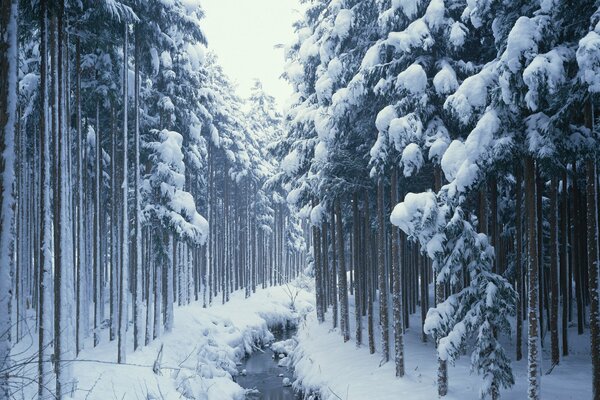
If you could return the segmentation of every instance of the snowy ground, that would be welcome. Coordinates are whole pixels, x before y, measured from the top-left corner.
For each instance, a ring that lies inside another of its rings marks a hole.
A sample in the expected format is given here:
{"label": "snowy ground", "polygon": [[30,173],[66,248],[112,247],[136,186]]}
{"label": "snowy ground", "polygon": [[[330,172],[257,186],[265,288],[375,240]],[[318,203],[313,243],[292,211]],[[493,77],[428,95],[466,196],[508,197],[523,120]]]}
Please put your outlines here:
{"label": "snowy ground", "polygon": [[[135,352],[131,348],[127,356],[127,365],[116,365],[117,346],[115,341],[111,342],[105,336],[100,346],[92,349],[91,342],[73,364],[78,383],[75,400],[91,400],[180,399],[185,398],[215,400],[226,400],[243,399],[245,391],[231,379],[237,372],[236,364],[245,354],[254,351],[256,342],[272,340],[272,336],[268,328],[290,321],[294,321],[312,309],[314,294],[291,285],[257,290],[257,293],[245,300],[243,291],[233,293],[230,302],[224,305],[220,304],[204,309],[200,302],[175,309],[175,325],[172,333],[165,334],[150,345]],[[161,375],[154,374],[152,367],[162,346]],[[33,398],[37,385],[31,384],[22,391],[23,398]],[[32,350],[31,342],[24,341],[14,352]],[[290,310],[291,294],[295,297],[295,311]],[[132,347],[132,336],[127,344]]]}
{"label": "snowy ground", "polygon": [[[381,353],[369,354],[366,330],[366,318],[363,324],[364,345],[357,349],[354,340],[354,311],[351,297],[351,327],[352,340],[344,345],[338,329],[331,329],[331,312],[327,316],[327,321],[321,325],[317,323],[315,313],[311,313],[300,326],[298,334],[299,344],[292,357],[297,379],[295,384],[320,394],[322,400],[404,399],[409,400],[429,400],[437,398],[436,377],[436,354],[433,342],[422,343],[420,337],[420,311],[411,317],[411,327],[404,336],[406,377],[399,379],[395,378],[395,370],[393,362],[393,335],[391,346],[392,361],[381,365]],[[571,355],[566,358],[547,375],[542,376],[542,398],[546,400],[591,399],[591,361],[589,355],[589,335],[578,336],[575,328],[569,330]],[[445,399],[450,400],[478,399],[481,380],[475,373],[471,374],[469,366],[469,356],[463,356],[456,365],[449,367],[449,392]],[[512,362],[516,383],[513,389],[501,393],[503,399],[520,400],[526,398],[527,383],[526,378],[527,361]],[[543,369],[544,375],[550,367],[548,346],[544,346]],[[510,354],[514,356],[513,344],[507,343]],[[377,329],[377,349],[379,350],[379,334]]]}
{"label": "snowy ground", "polygon": [[[411,316],[411,327],[405,335],[406,377],[395,379],[393,361],[381,365],[381,353],[369,354],[365,320],[363,326],[364,345],[357,349],[354,339],[344,344],[338,329],[331,329],[330,312],[324,324],[318,324],[313,309],[314,295],[310,290],[311,282],[301,281],[302,290],[292,285],[259,290],[247,300],[242,291],[232,294],[230,302],[223,305],[217,304],[205,309],[198,303],[175,309],[175,326],[172,333],[165,334],[147,347],[133,353],[131,336],[128,342],[130,349],[125,366],[116,364],[116,342],[110,342],[105,331],[101,345],[93,349],[90,343],[73,364],[78,383],[75,400],[127,400],[172,399],[231,400],[244,399],[244,390],[232,380],[238,368],[236,364],[245,354],[253,351],[257,342],[273,339],[268,329],[289,321],[299,320],[298,343],[290,358],[295,368],[296,380],[293,386],[300,387],[306,392],[319,392],[322,400],[406,399],[411,400],[437,399],[435,350],[432,342],[422,343],[420,339],[420,313]],[[577,336],[575,327],[570,332],[570,355],[548,375],[542,376],[542,398],[546,400],[591,399],[591,372],[589,352],[589,335]],[[446,400],[478,399],[480,377],[469,371],[469,356],[464,356],[456,365],[449,368],[449,392]],[[513,363],[516,385],[512,390],[502,392],[502,399],[514,400],[526,398],[526,359]],[[32,353],[35,346],[31,341],[25,340],[14,351],[14,355]],[[29,399],[35,397],[36,385],[32,381],[17,398]],[[152,367],[162,346],[161,375],[154,374]],[[547,345],[544,350],[544,374],[550,367]],[[354,308],[350,297],[351,332],[354,337]],[[35,376],[36,366],[33,362],[28,375]],[[508,341],[509,354],[514,355],[514,345]],[[379,350],[379,333],[376,325],[376,343]],[[296,312],[289,308],[293,296]]]}

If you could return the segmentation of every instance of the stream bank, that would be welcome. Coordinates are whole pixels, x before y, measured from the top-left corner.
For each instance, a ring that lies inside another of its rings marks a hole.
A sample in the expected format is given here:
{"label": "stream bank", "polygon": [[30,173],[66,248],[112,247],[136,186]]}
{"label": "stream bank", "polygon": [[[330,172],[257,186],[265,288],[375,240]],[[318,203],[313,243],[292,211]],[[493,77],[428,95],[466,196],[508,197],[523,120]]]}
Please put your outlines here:
{"label": "stream bank", "polygon": [[288,356],[297,343],[294,337],[297,331],[295,326],[288,324],[284,326],[279,326],[271,331],[275,340],[258,349],[244,358],[238,368],[240,374],[235,378],[238,384],[247,390],[246,399],[283,400],[302,399],[302,393],[295,391],[291,384],[294,378],[293,368],[290,364]]}

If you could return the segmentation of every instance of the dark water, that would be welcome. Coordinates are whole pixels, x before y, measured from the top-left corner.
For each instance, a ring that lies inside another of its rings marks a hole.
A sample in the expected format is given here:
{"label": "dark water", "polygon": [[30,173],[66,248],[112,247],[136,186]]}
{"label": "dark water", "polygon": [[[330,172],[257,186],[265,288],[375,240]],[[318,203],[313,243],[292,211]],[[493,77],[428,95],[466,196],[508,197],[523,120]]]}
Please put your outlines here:
{"label": "dark water", "polygon": [[[282,400],[293,400],[302,398],[300,394],[296,394],[291,387],[283,387],[283,379],[287,377],[293,383],[293,369],[278,366],[278,359],[273,358],[274,352],[268,347],[261,349],[265,352],[256,351],[242,361],[242,365],[237,367],[239,371],[246,370],[246,376],[239,375],[236,380],[239,385],[246,389],[257,389],[258,393],[247,394],[247,399]],[[294,336],[297,330],[293,329],[280,330],[274,331],[275,341],[286,340]]]}

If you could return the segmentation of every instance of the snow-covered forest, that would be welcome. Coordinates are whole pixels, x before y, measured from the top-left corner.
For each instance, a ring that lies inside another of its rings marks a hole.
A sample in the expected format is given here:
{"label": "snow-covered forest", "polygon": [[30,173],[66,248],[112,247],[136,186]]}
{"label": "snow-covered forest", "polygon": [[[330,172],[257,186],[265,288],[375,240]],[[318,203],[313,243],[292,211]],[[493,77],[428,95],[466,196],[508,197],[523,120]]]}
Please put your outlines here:
{"label": "snow-covered forest", "polygon": [[[205,32],[203,0],[0,0],[0,399],[346,399],[600,399],[600,256],[598,171],[600,132],[595,123],[600,102],[600,3],[577,0],[299,0],[293,40],[284,45],[285,64],[280,73],[294,91],[285,107],[255,79],[249,96],[241,96],[216,55]],[[255,365],[266,362],[277,385],[267,388]]]}

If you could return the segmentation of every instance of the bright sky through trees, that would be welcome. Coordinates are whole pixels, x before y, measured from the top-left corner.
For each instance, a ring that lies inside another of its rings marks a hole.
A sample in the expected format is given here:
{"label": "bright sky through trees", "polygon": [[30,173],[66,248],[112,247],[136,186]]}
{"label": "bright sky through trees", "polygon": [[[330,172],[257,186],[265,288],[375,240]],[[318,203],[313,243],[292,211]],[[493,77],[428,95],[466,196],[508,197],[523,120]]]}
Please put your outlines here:
{"label": "bright sky through trees", "polygon": [[217,54],[225,71],[238,85],[238,94],[244,97],[248,97],[254,79],[259,78],[263,83],[266,91],[274,96],[280,105],[284,105],[292,91],[288,83],[280,79],[285,62],[283,48],[275,48],[279,44],[287,44],[294,38],[292,25],[299,15],[297,11],[300,7],[298,0],[205,0],[201,3],[206,13],[206,18],[202,21],[209,43],[209,48]]}

